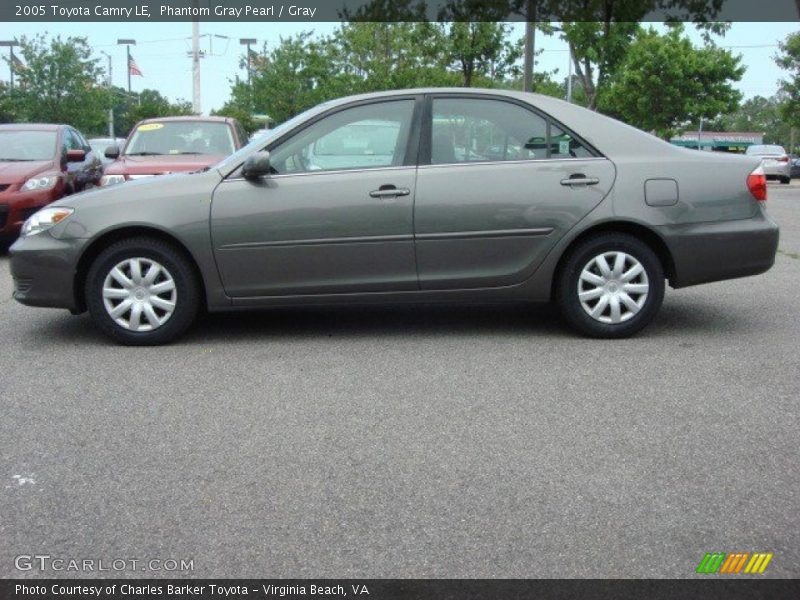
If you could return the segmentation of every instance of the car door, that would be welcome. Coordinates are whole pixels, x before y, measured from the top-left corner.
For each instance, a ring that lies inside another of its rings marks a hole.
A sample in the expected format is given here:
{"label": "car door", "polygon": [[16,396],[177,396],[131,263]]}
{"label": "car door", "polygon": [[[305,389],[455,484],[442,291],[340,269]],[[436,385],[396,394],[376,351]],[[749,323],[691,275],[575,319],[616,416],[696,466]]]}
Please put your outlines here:
{"label": "car door", "polygon": [[332,110],[280,138],[268,147],[273,175],[254,181],[243,179],[238,169],[223,181],[214,192],[211,213],[212,242],[219,271],[227,294],[238,298],[266,296],[414,290],[418,288],[413,243],[413,210],[419,130],[417,113],[421,98],[413,96],[361,103]]}
{"label": "car door", "polygon": [[524,103],[496,97],[440,94],[432,95],[424,124],[414,217],[417,264],[421,289],[462,289],[513,285],[529,278],[559,238],[598,204],[611,189],[615,175],[614,165],[564,127]]}

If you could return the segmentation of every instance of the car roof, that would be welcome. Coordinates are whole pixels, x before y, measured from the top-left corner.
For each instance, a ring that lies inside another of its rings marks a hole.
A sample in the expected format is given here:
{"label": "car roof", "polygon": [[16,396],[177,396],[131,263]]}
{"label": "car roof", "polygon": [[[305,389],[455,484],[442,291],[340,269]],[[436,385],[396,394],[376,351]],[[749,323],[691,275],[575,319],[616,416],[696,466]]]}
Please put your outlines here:
{"label": "car roof", "polygon": [[0,130],[39,131],[54,131],[67,126],[62,124],[53,124],[31,123],[17,123],[13,124],[0,124]]}
{"label": "car roof", "polygon": [[187,116],[173,116],[158,118],[150,118],[140,121],[140,123],[163,122],[224,122],[228,123],[235,120],[229,117],[217,116],[199,116],[189,115]]}

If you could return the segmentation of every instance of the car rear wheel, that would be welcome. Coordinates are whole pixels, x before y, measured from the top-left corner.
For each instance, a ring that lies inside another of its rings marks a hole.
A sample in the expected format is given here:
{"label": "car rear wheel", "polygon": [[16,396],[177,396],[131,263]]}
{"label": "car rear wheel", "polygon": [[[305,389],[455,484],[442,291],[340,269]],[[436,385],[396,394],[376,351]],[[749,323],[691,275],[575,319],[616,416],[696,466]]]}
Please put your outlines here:
{"label": "car rear wheel", "polygon": [[619,233],[607,233],[590,238],[580,243],[568,255],[556,283],[556,301],[565,319],[574,329],[587,336],[602,338],[621,338],[630,336],[639,331],[652,321],[662,304],[664,293],[664,271],[659,259],[649,246],[633,236]]}
{"label": "car rear wheel", "polygon": [[785,177],[781,178],[781,183],[785,185],[787,185],[791,183],[791,178],[789,177]]}
{"label": "car rear wheel", "polygon": [[199,309],[200,288],[189,260],[171,244],[152,238],[132,238],[115,243],[102,251],[94,261],[87,275],[85,292],[88,309],[95,324],[103,332],[122,344],[131,345],[155,345],[167,343],[184,333],[193,322]]}

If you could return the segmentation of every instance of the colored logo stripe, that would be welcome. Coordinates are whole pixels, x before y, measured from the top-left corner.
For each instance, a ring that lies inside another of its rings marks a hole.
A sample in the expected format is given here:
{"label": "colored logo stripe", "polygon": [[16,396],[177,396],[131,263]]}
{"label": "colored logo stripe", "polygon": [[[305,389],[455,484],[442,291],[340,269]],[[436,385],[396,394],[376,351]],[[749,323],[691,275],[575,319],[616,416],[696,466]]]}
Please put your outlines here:
{"label": "colored logo stripe", "polygon": [[725,553],[706,553],[696,571],[698,573],[716,573],[725,558]]}
{"label": "colored logo stripe", "polygon": [[767,566],[773,557],[773,553],[733,553],[729,554],[719,552],[715,553],[706,553],[696,570],[696,573],[710,574],[717,573],[737,574],[741,572],[744,566],[743,572],[747,574],[757,574],[764,573]]}
{"label": "colored logo stripe", "polygon": [[746,573],[763,573],[773,556],[773,553],[754,553],[750,561],[744,571]]}

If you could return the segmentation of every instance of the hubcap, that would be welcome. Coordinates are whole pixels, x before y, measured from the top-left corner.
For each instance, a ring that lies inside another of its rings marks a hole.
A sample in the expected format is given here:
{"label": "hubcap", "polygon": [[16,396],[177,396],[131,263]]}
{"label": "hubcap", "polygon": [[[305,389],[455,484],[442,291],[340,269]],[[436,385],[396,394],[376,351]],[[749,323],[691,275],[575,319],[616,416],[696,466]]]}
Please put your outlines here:
{"label": "hubcap", "polygon": [[166,268],[154,260],[147,258],[137,257],[127,259],[119,263],[110,270],[104,281],[102,293],[105,308],[110,317],[120,326],[130,331],[143,332],[155,330],[166,322],[174,314],[177,298],[177,289],[173,278]]}
{"label": "hubcap", "polygon": [[645,269],[637,259],[627,253],[616,251],[610,251],[601,254],[591,259],[582,270],[578,283],[577,293],[582,307],[589,316],[600,322],[608,324],[618,324],[633,318],[644,307],[649,291],[649,282]]}

